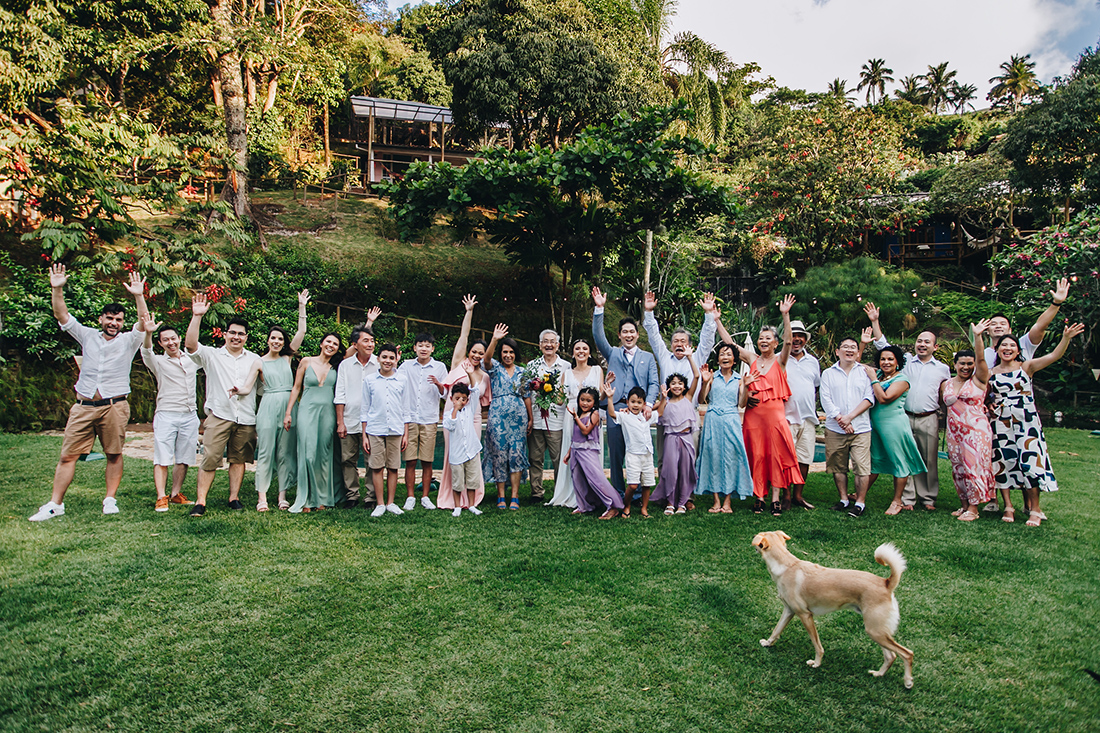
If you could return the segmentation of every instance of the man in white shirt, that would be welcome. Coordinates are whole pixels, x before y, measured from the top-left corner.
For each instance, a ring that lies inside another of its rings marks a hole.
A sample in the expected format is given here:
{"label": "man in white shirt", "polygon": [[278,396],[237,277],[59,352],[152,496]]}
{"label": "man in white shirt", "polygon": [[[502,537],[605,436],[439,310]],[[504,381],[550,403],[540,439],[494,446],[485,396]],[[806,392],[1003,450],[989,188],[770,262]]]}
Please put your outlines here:
{"label": "man in white shirt", "polygon": [[207,496],[214,480],[216,470],[221,466],[223,450],[229,459],[229,507],[234,510],[244,510],[239,498],[246,463],[254,462],[256,442],[256,389],[241,395],[234,388],[245,383],[253,363],[261,357],[244,348],[247,338],[247,322],[240,318],[229,319],[224,332],[224,345],[219,348],[201,345],[198,338],[201,322],[209,307],[205,294],[196,292],[192,304],[192,316],[185,337],[185,346],[188,356],[203,368],[206,376],[205,427],[203,437],[204,454],[199,471],[196,503],[190,513],[191,517],[205,514]]}
{"label": "man in white shirt", "polygon": [[[1050,292],[1051,303],[1029,330],[1018,339],[1022,362],[1033,358],[1037,347],[1041,342],[1047,329],[1057,315],[1061,306],[1068,297],[1070,284],[1068,279],[1062,277],[1056,284],[1056,288]],[[987,365],[992,368],[996,361],[996,344],[1001,336],[1013,334],[1008,318],[1002,313],[998,313],[990,318],[988,328],[990,343],[984,350]]]}
{"label": "man in white shirt", "polygon": [[[537,408],[533,410],[533,423],[528,437],[529,467],[532,490],[531,495],[533,500],[540,501],[544,498],[543,476],[546,453],[549,449],[552,466],[557,467],[559,462],[565,411],[565,406],[552,405],[545,418]],[[557,371],[559,380],[563,380],[565,371],[570,368],[570,363],[559,356],[560,338],[556,332],[547,328],[540,333],[539,342],[541,356],[527,365],[537,367],[537,377],[542,378]]]}
{"label": "man in white shirt", "polygon": [[[363,447],[360,411],[362,396],[362,385],[365,378],[378,371],[378,360],[374,355],[375,339],[369,327],[356,327],[351,334],[352,356],[342,360],[338,368],[337,379],[334,388],[334,400],[343,479],[345,493],[343,508],[354,508],[361,497],[358,467],[359,457]],[[364,489],[365,495],[364,506],[375,505],[375,500],[372,482],[368,480]]]}
{"label": "man in white shirt", "polygon": [[83,357],[75,390],[77,399],[69,414],[59,461],[55,469],[51,499],[28,519],[32,521],[44,521],[65,514],[64,496],[74,477],[76,462],[82,454],[90,453],[98,435],[107,462],[105,471],[106,493],[102,507],[103,514],[118,514],[116,495],[123,471],[123,447],[129,415],[130,372],[134,357],[142,343],[141,320],[148,313],[144,299],[145,280],[136,273],[131,274],[126,290],[134,296],[137,308],[138,323],[130,332],[124,332],[124,307],[117,303],[106,304],[99,317],[100,330],[84,326],[68,312],[63,290],[68,278],[64,265],[52,265],[49,273],[52,309],[61,329],[69,334],[81,345]]}
{"label": "man in white shirt", "polygon": [[[867,411],[874,405],[874,395],[871,383],[864,369],[857,364],[860,343],[854,337],[844,337],[836,350],[838,361],[820,375],[820,401],[826,417],[825,430],[826,468],[833,476],[841,500],[831,508],[838,511],[847,511],[850,516],[858,517],[863,514],[871,469],[870,440],[871,422]],[[855,464],[856,495],[848,495],[848,476],[849,460]]]}
{"label": "man in white shirt", "polygon": [[406,418],[408,440],[404,455],[407,496],[404,507],[405,512],[415,508],[415,484],[417,461],[421,468],[421,505],[426,509],[436,509],[429,496],[433,475],[433,464],[436,446],[441,400],[448,371],[445,365],[432,357],[434,350],[434,335],[420,332],[414,339],[415,359],[408,359],[401,363],[397,374],[408,382],[410,413]]}
{"label": "man in white shirt", "polygon": [[[923,331],[917,335],[914,347],[915,354],[907,353],[902,371],[910,385],[904,406],[917,447],[927,469],[926,473],[914,474],[907,483],[902,496],[903,505],[912,508],[918,500],[927,510],[934,510],[939,488],[938,468],[940,387],[943,382],[951,378],[951,368],[935,358],[936,335],[929,331]],[[875,347],[880,350],[890,345],[880,328],[878,308],[869,302],[864,305],[871,324]]]}
{"label": "man in white shirt", "polygon": [[[180,336],[173,327],[160,328],[157,341],[165,352],[159,356],[153,352],[152,335],[162,325],[154,323],[151,317],[143,319],[144,341],[140,351],[143,362],[156,379],[158,387],[153,425],[154,441],[154,482],[157,495],[154,511],[167,512],[170,504],[191,504],[180,491],[189,467],[196,464],[196,452],[199,436],[199,420],[197,416],[196,386],[197,364],[182,353]],[[166,495],[166,485],[170,466],[172,470],[171,496]]]}
{"label": "man in white shirt", "polygon": [[786,367],[786,374],[791,393],[785,407],[785,413],[792,432],[796,455],[803,481],[792,486],[791,505],[811,509],[815,508],[803,499],[803,491],[816,448],[816,429],[819,424],[817,408],[817,390],[821,380],[821,370],[819,361],[805,350],[809,335],[801,320],[793,320],[791,324],[792,344]]}

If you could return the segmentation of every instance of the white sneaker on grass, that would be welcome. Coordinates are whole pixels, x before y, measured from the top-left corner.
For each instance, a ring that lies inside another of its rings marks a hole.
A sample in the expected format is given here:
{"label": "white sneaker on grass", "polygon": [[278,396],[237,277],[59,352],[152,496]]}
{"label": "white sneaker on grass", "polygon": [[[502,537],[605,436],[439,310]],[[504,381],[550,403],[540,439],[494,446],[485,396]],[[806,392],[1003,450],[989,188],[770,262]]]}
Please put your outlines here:
{"label": "white sneaker on grass", "polygon": [[39,522],[48,520],[58,516],[64,515],[65,511],[63,503],[59,504],[55,503],[52,500],[41,506],[37,512],[29,518],[29,521]]}
{"label": "white sneaker on grass", "polygon": [[468,508],[468,511],[476,516],[482,514],[483,512],[479,509],[476,507],[472,506]]}
{"label": "white sneaker on grass", "polygon": [[429,510],[433,510],[437,508],[435,504],[432,502],[428,496],[424,496],[420,498],[420,503],[422,507]]}
{"label": "white sneaker on grass", "polygon": [[386,506],[385,510],[393,514],[398,515],[402,515],[404,512],[395,502]]}
{"label": "white sneaker on grass", "polygon": [[452,512],[452,517],[459,517],[461,513],[461,507],[455,507],[455,508]]}
{"label": "white sneaker on grass", "polygon": [[119,510],[116,499],[113,497],[105,497],[102,506],[102,513],[105,515],[118,514]]}
{"label": "white sneaker on grass", "polygon": [[378,504],[375,509],[371,513],[371,517],[380,517],[384,515],[386,511],[387,507],[382,504]]}
{"label": "white sneaker on grass", "polygon": [[416,502],[415,497],[409,496],[404,503],[403,508],[404,512],[412,511],[415,507]]}

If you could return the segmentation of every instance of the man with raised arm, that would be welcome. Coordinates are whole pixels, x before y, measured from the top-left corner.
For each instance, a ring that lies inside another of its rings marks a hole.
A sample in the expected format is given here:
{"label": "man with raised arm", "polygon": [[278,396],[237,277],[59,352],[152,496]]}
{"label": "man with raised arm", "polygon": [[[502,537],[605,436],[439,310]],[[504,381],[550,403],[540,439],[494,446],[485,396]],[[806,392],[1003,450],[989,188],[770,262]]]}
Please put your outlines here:
{"label": "man with raised arm", "polygon": [[76,462],[82,454],[90,453],[97,435],[107,460],[105,472],[106,494],[102,506],[103,514],[115,514],[119,512],[116,496],[123,472],[123,447],[130,411],[127,399],[130,392],[130,375],[133,359],[142,343],[141,321],[148,313],[144,298],[145,280],[133,272],[125,288],[135,298],[138,322],[131,331],[123,332],[125,314],[122,304],[110,303],[104,306],[99,317],[100,330],[84,326],[68,312],[63,290],[68,278],[64,265],[54,264],[50,269],[51,303],[54,315],[63,331],[67,332],[81,345],[83,357],[75,390],[77,399],[70,412],[65,431],[60,458],[55,470],[51,499],[28,519],[32,521],[44,521],[65,514],[64,496],[74,477]]}
{"label": "man with raised arm", "polygon": [[[1019,340],[1022,361],[1033,358],[1036,350],[1053,320],[1068,297],[1070,284],[1068,279],[1062,278],[1057,281],[1055,289],[1050,292],[1051,302],[1029,330]],[[996,360],[995,346],[1000,337],[1013,334],[1008,318],[1001,312],[989,318],[988,331],[991,343],[984,350],[987,364],[992,368]]]}
{"label": "man with raised arm", "polygon": [[[657,363],[653,355],[637,347],[638,333],[636,320],[628,316],[619,321],[619,334],[620,346],[612,348],[608,341],[604,329],[604,309],[607,299],[598,287],[593,287],[592,294],[594,305],[592,324],[592,335],[598,349],[608,363],[608,375],[615,375],[616,408],[625,411],[627,397],[631,389],[637,386],[646,390],[646,399],[643,413],[648,420],[659,395],[659,380]],[[625,459],[625,441],[621,427],[611,422],[606,430],[611,473],[610,481],[621,496],[625,495],[626,485],[623,472]]]}
{"label": "man with raised arm", "polygon": [[244,510],[239,498],[246,463],[254,462],[256,442],[256,389],[242,395],[236,388],[247,381],[253,362],[260,359],[258,355],[244,348],[247,338],[247,322],[240,318],[229,319],[224,334],[224,346],[217,348],[200,344],[198,339],[201,322],[209,307],[205,294],[196,292],[192,304],[192,316],[186,332],[185,345],[188,356],[204,369],[206,376],[205,427],[203,437],[204,454],[199,471],[196,502],[190,513],[191,517],[205,514],[208,493],[213,483],[216,470],[221,466],[223,450],[229,458],[229,507],[234,510]]}
{"label": "man with raised arm", "polygon": [[[951,379],[951,368],[934,357],[937,336],[929,331],[923,331],[917,335],[914,347],[915,354],[906,353],[902,371],[910,385],[904,406],[918,449],[927,469],[925,473],[912,475],[902,494],[902,507],[909,510],[919,501],[924,508],[934,511],[939,487],[938,466],[940,387],[944,381]],[[875,347],[880,350],[890,345],[882,332],[879,321],[879,309],[869,300],[864,307],[870,321]]]}
{"label": "man with raised arm", "polygon": [[[338,367],[334,393],[337,435],[341,462],[341,473],[344,486],[343,508],[354,508],[361,498],[358,465],[360,453],[364,455],[360,414],[363,380],[378,371],[378,359],[374,354],[375,338],[369,326],[363,325],[353,329],[350,338],[352,356],[343,358]],[[366,482],[364,505],[373,510],[376,504],[372,482],[369,478]]]}

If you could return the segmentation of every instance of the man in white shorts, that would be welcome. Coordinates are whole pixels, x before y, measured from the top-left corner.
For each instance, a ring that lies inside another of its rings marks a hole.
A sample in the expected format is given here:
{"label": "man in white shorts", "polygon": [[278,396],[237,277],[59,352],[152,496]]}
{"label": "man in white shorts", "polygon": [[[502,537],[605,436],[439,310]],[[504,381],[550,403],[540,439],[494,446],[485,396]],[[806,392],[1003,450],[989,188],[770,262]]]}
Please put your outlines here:
{"label": "man in white shorts", "polygon": [[[180,491],[190,466],[196,465],[200,422],[197,416],[196,377],[199,367],[194,361],[183,354],[179,332],[170,327],[161,328],[157,341],[165,352],[159,356],[153,352],[153,333],[162,325],[154,323],[152,317],[145,317],[142,322],[145,332],[144,341],[140,351],[143,362],[157,380],[158,390],[153,424],[154,442],[154,482],[157,495],[154,511],[167,512],[170,503],[184,505],[192,503]],[[170,496],[165,494],[169,468],[173,470]]]}
{"label": "man in white shorts", "polygon": [[800,319],[791,322],[792,336],[792,345],[786,368],[788,382],[792,395],[786,404],[786,415],[791,430],[803,483],[792,485],[789,504],[809,509],[815,508],[803,499],[803,491],[816,448],[816,430],[819,424],[817,408],[817,392],[821,379],[821,370],[819,361],[805,350],[809,335]]}

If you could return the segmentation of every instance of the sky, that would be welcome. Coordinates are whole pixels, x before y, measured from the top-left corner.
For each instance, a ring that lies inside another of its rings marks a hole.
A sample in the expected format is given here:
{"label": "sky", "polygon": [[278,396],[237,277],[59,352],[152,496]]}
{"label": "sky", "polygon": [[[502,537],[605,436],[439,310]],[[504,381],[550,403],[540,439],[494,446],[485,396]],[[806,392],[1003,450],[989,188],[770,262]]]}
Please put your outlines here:
{"label": "sky", "polygon": [[1041,81],[1048,84],[1054,76],[1067,74],[1080,52],[1100,40],[1100,0],[680,0],[672,32],[691,31],[724,50],[735,63],[756,62],[782,86],[823,92],[834,78],[846,79],[850,88],[857,86],[862,65],[872,58],[884,58],[895,79],[925,73],[929,66],[949,61],[949,68],[957,70],[959,83],[977,85],[981,101],[991,86],[988,80],[1000,73],[999,65],[1015,55],[1030,54]]}

